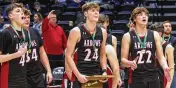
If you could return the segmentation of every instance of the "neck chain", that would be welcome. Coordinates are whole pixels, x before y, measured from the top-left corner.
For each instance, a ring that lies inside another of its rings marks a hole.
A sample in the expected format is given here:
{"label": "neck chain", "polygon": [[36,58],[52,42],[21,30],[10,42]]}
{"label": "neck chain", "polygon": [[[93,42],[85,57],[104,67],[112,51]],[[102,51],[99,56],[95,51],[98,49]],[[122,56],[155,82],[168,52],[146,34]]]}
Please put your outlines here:
{"label": "neck chain", "polygon": [[[15,33],[20,40],[21,38],[17,31],[16,32],[17,29],[12,25],[10,25]],[[24,31],[25,30],[21,29],[22,31],[22,36],[23,38],[22,42],[25,42],[26,41],[26,37],[24,33]]]}
{"label": "neck chain", "polygon": [[96,49],[95,44],[95,40],[94,42],[96,31],[96,27],[94,32],[95,33],[91,34],[90,30],[85,22],[85,26],[86,28],[89,32],[92,38],[93,44],[94,49]]}
{"label": "neck chain", "polygon": [[146,44],[147,37],[147,33],[145,34],[144,41],[142,43],[141,39],[136,31],[135,32],[136,34],[139,42],[142,48],[145,48]]}

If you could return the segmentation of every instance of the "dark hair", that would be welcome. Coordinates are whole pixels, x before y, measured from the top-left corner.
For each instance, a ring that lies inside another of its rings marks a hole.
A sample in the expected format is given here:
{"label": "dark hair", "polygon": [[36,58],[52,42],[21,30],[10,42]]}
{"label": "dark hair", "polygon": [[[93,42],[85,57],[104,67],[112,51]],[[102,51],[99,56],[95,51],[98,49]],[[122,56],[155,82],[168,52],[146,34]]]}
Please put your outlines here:
{"label": "dark hair", "polygon": [[40,3],[38,2],[34,2],[34,6],[38,6],[36,5],[40,6]]}
{"label": "dark hair", "polygon": [[7,8],[6,10],[7,16],[16,8],[23,8],[23,4],[19,3],[12,3],[14,4],[10,4]]}

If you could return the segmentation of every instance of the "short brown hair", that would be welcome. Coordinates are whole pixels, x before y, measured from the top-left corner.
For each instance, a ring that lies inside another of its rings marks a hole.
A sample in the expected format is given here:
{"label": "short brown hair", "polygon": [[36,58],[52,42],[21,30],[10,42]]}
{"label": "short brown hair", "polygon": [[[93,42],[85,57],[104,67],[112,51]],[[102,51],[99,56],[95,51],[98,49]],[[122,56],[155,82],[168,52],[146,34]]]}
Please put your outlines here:
{"label": "short brown hair", "polygon": [[99,10],[100,8],[100,7],[97,3],[93,2],[87,2],[89,3],[85,3],[82,7],[82,12],[88,11],[90,9],[95,8]]}
{"label": "short brown hair", "polygon": [[100,14],[99,18],[98,23],[102,23],[103,25],[104,22],[108,22],[109,24],[109,19],[108,15],[102,14]]}
{"label": "short brown hair", "polygon": [[23,8],[23,4],[21,3],[14,3],[12,4],[11,4],[7,7],[6,12],[7,16],[16,8]]}
{"label": "short brown hair", "polygon": [[145,12],[148,16],[149,14],[148,10],[144,7],[136,7],[132,12],[130,19],[130,20],[135,24],[134,20],[138,14],[143,13],[141,12]]}
{"label": "short brown hair", "polygon": [[24,14],[25,15],[29,15],[30,16],[31,15],[31,11],[25,8],[23,8]]}
{"label": "short brown hair", "polygon": [[169,20],[167,20],[163,22],[164,23],[161,25],[165,26],[163,24],[168,23],[170,23],[171,24]]}

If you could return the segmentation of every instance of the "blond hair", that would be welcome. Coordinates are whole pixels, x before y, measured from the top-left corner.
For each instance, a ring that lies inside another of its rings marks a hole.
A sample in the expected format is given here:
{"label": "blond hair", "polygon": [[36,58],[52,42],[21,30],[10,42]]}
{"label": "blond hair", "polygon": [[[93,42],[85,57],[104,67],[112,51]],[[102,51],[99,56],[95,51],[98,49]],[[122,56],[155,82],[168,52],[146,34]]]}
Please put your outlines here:
{"label": "blond hair", "polygon": [[90,9],[95,8],[99,10],[100,8],[100,7],[97,3],[93,2],[89,2],[85,4],[82,6],[82,12],[88,11]]}

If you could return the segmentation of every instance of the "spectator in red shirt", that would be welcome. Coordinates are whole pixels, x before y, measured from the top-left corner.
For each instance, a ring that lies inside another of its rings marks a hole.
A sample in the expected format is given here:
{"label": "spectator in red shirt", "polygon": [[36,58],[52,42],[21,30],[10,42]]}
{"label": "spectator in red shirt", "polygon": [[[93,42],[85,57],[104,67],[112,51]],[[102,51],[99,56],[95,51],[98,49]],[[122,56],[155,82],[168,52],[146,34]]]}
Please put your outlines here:
{"label": "spectator in red shirt", "polygon": [[52,69],[59,66],[64,66],[64,61],[63,63],[64,59],[63,54],[64,50],[66,47],[66,45],[67,39],[63,29],[56,23],[57,19],[56,15],[54,11],[55,10],[52,10],[47,17],[43,20],[42,27],[42,36],[43,34],[44,47],[50,61],[51,65],[51,67]]}

